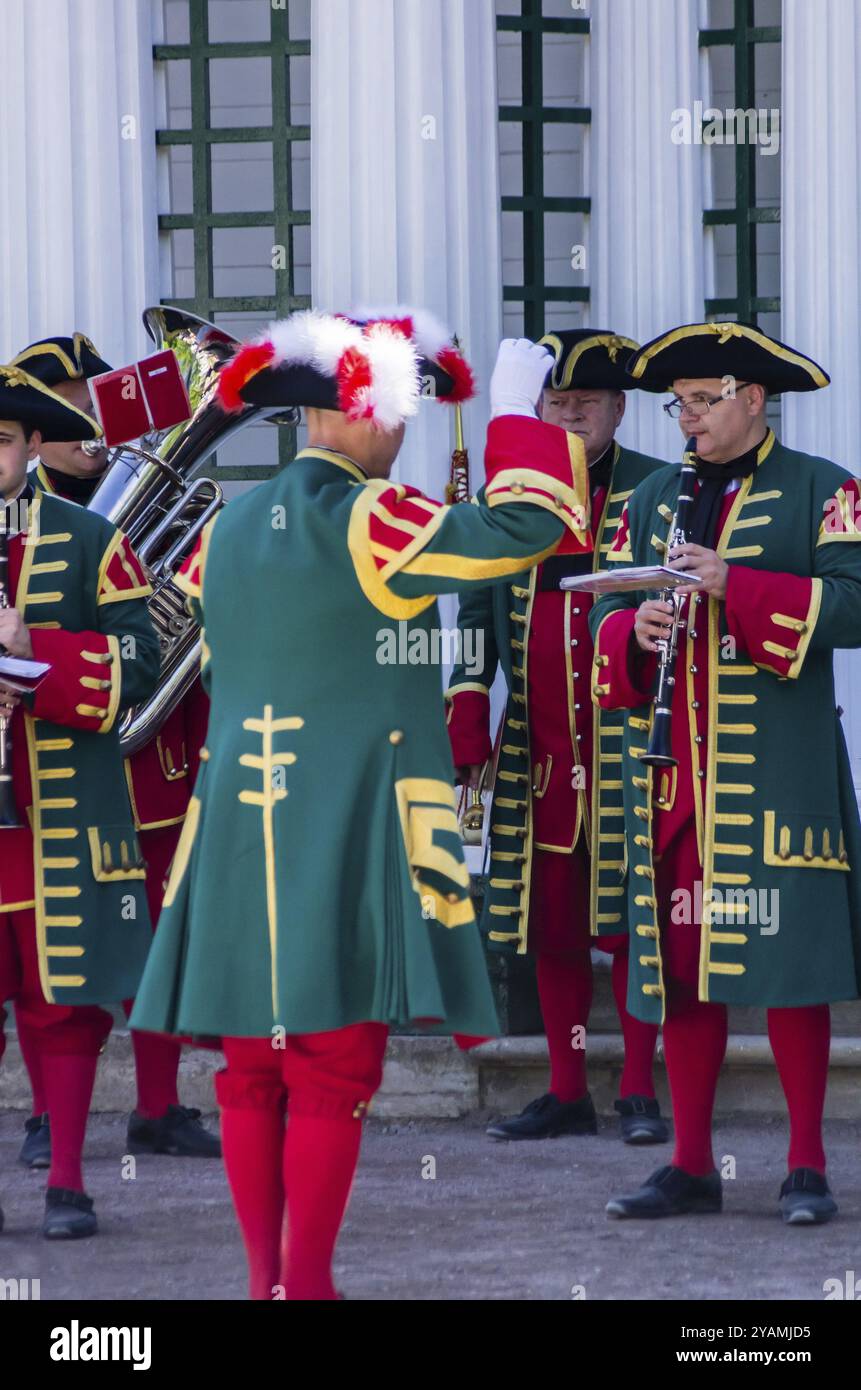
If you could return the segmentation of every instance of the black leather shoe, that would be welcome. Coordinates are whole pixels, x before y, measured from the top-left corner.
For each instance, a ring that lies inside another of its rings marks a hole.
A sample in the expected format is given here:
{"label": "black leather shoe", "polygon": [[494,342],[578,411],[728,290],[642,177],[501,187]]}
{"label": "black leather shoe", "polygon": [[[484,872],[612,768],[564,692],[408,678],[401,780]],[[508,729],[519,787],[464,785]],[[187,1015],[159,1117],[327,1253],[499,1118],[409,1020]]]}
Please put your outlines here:
{"label": "black leather shoe", "polygon": [[49,1187],[46,1192],[45,1209],[42,1232],[46,1239],[58,1240],[65,1239],[69,1240],[90,1237],[97,1233],[98,1225],[91,1198],[80,1192],[62,1188]]}
{"label": "black leather shoe", "polygon": [[527,1105],[520,1115],[495,1122],[488,1127],[486,1133],[497,1140],[533,1140],[557,1137],[565,1135],[593,1135],[597,1133],[597,1122],[593,1102],[589,1094],[575,1102],[562,1102],[552,1093],[547,1093]]}
{"label": "black leather shoe", "polygon": [[171,1105],[164,1116],[154,1120],[140,1116],[137,1112],[133,1112],[128,1123],[127,1142],[131,1154],[165,1154],[173,1156],[183,1156],[213,1158],[221,1158],[221,1145],[219,1139],[208,1131],[200,1121],[201,1110]]}
{"label": "black leather shoe", "polygon": [[608,1216],[619,1218],[639,1218],[654,1219],[677,1215],[717,1213],[722,1210],[722,1189],[720,1175],[715,1171],[703,1177],[689,1175],[680,1168],[668,1165],[657,1170],[635,1194],[610,1199],[605,1209]]}
{"label": "black leather shoe", "polygon": [[25,1122],[26,1135],[18,1157],[19,1163],[32,1169],[48,1169],[51,1164],[51,1140],[48,1113],[30,1117]]}
{"label": "black leather shoe", "polygon": [[779,1206],[783,1220],[786,1224],[795,1225],[825,1224],[836,1214],[838,1209],[825,1177],[815,1170],[807,1168],[796,1168],[789,1173],[780,1190]]}
{"label": "black leather shoe", "polygon": [[623,1142],[633,1145],[646,1145],[666,1142],[669,1137],[668,1127],[660,1114],[660,1108],[657,1099],[635,1095],[617,1100],[613,1106],[620,1116],[620,1129]]}

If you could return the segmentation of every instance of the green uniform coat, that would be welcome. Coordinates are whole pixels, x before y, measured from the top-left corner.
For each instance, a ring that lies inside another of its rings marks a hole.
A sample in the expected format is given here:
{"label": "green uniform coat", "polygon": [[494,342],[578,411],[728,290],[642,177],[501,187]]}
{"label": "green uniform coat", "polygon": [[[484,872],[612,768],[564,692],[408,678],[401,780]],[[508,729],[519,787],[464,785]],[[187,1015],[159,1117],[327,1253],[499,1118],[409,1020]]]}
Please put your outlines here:
{"label": "green uniform coat", "polygon": [[[132,1025],[171,1031],[263,1037],[279,1024],[291,1033],[320,1032],[367,1020],[396,1025],[431,1019],[444,1030],[486,1035],[498,1027],[470,897],[458,826],[438,667],[428,655],[440,621],[434,595],[521,571],[555,549],[562,534],[559,511],[585,525],[585,466],[559,429],[526,420],[491,425],[503,462],[489,506],[443,506],[399,484],[366,478],[353,462],[325,450],[307,450],[276,478],[232,502],[217,518],[184,582],[205,623],[208,651],[203,677],[213,699],[207,750],[192,800]],[[550,430],[560,464],[553,499],[537,491],[534,465],[520,478],[515,465]],[[397,665],[400,623],[411,655]]]}
{"label": "green uniform coat", "polygon": [[[530,718],[525,653],[528,649],[537,569],[520,582],[473,589],[461,597],[458,626],[482,634],[475,651],[484,653],[481,667],[457,665],[452,672],[447,698],[455,703],[456,719],[458,694],[483,693],[485,731],[489,720],[489,691],[501,664],[508,690],[491,816],[490,873],[484,897],[480,925],[495,950],[523,953],[527,950],[533,840],[533,761],[529,741]],[[593,569],[604,568],[626,501],[640,481],[664,465],[660,461],[615,444],[612,476],[601,516],[592,518],[594,545]],[[618,895],[622,857],[617,843],[614,853],[605,853],[605,872],[617,890],[613,901],[598,905],[598,860],[593,861],[590,919],[592,934],[613,934],[626,930],[624,899]],[[593,720],[593,749],[598,750],[600,730],[621,726],[622,712],[606,711],[588,704],[578,716],[575,709],[573,672],[568,697],[573,763],[581,761],[577,750],[578,720]],[[592,805],[582,789],[574,841],[584,832],[590,842],[597,795],[597,778],[593,777]],[[571,627],[572,594],[566,596],[567,626]],[[582,655],[584,677],[589,677],[590,656]],[[512,778],[519,778],[517,796],[512,795]],[[604,769],[604,775],[618,776],[618,769]],[[614,827],[621,839],[622,824]]]}
{"label": "green uniform coat", "polygon": [[[80,1005],[112,1003],[134,995],[151,942],[144,864],[134,830],[119,747],[118,714],[148,697],[158,681],[159,648],[145,600],[151,590],[125,538],[107,520],[56,497],[43,494],[34,498],[14,604],[30,629],[35,659],[52,662],[52,670],[31,698],[23,720],[29,762],[31,805],[27,808],[33,835],[37,946],[42,990],[48,1003]],[[16,798],[22,811],[20,786],[16,785]]]}
{"label": "green uniform coat", "polygon": [[[861,647],[861,538],[858,483],[831,461],[789,450],[769,435],[760,450],[757,468],[740,486],[717,548],[731,568],[726,603],[709,598],[697,612],[697,628],[708,622],[707,774],[697,815],[703,869],[699,999],[733,1005],[800,1006],[858,998],[861,943],[861,826],[834,688],[833,649]],[[637,757],[647,740],[653,706],[644,703],[625,714],[622,763],[624,814],[629,864],[628,918],[640,937],[630,955],[629,1008],[646,1021],[662,1020],[664,1000],[652,853],[653,775]],[[621,547],[621,560],[637,565],[662,563],[679,487],[679,466],[669,466],[641,483],[626,506],[630,548]],[[644,593],[601,596],[590,614],[595,644],[594,690],[603,707],[621,702],[625,673],[605,655],[603,625],[618,610],[638,607]],[[750,895],[779,890],[778,931],[748,923]],[[724,643],[730,604],[746,634],[746,647]],[[691,635],[680,645],[677,674],[682,681],[692,662]],[[687,701],[693,739],[696,715]]]}

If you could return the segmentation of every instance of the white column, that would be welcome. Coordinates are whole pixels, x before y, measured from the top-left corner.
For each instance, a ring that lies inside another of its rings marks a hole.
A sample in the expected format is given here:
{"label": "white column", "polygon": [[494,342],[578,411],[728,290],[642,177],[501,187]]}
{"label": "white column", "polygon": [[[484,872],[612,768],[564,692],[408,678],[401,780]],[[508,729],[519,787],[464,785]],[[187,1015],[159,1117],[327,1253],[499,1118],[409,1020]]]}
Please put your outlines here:
{"label": "white column", "polygon": [[783,340],[819,361],[832,377],[832,386],[814,393],[786,394],[782,404],[783,437],[789,446],[827,457],[857,472],[861,426],[861,282],[859,223],[861,216],[861,146],[857,115],[861,94],[861,17],[855,0],[829,0],[828,5],[812,6],[801,0],[784,0],[782,27],[782,86],[781,135],[782,181],[781,234],[781,311]]}
{"label": "white column", "polygon": [[[833,0],[815,7],[804,0],[784,0],[782,23],[782,90],[781,133],[782,183],[781,238],[781,301],[783,341],[816,359],[832,377],[832,386],[813,393],[785,394],[782,401],[782,435],[788,446],[832,459],[858,475],[861,434],[861,256],[861,146],[857,114],[861,100],[861,19],[855,0]],[[861,790],[861,654],[840,651],[836,658],[839,700],[845,711],[844,727],[850,747],[856,788]]]}
{"label": "white column", "polygon": [[[705,248],[702,220],[704,185],[703,146],[673,142],[674,111],[688,111],[693,131],[695,101],[703,98],[703,66],[697,47],[698,6],[685,0],[645,3],[641,0],[603,0],[591,8],[590,75],[592,118],[590,141],[590,190],[592,198],[589,281],[591,288],[590,320],[598,327],[610,329],[644,343],[677,324],[703,320]],[[681,457],[682,442],[678,428],[659,407],[664,398],[631,391],[620,439],[643,451],[672,461]]]}
{"label": "white column", "polygon": [[[476,370],[482,397],[465,408],[465,430],[471,453],[473,487],[481,482],[488,379],[501,333],[501,257],[497,143],[495,17],[493,0],[327,0],[312,9],[312,290],[314,306],[334,310],[402,303],[427,307],[459,333],[464,351]],[[453,445],[451,411],[424,403],[418,420],[410,423],[400,463],[400,476],[434,495],[442,495]]]}
{"label": "white column", "polygon": [[153,7],[149,0],[4,0],[0,8],[0,44],[4,73],[0,88],[0,238],[5,251],[0,261],[0,357],[4,361],[29,342],[51,334],[87,333],[107,359],[119,364],[138,354],[148,342],[139,324],[142,308],[158,299],[157,224],[153,98]]}

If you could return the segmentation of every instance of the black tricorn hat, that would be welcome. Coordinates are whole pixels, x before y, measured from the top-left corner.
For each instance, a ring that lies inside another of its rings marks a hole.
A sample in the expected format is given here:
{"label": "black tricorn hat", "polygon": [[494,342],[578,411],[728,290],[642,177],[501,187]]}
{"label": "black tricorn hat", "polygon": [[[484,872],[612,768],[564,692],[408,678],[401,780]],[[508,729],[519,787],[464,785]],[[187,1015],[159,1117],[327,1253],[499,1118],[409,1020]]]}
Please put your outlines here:
{"label": "black tricorn hat", "polygon": [[62,336],[40,340],[30,345],[17,354],[10,365],[21,367],[30,375],[50,387],[68,381],[86,379],[111,370],[110,365],[101,358],[91,340],[81,333],[77,332],[71,337]]}
{"label": "black tricorn hat", "polygon": [[267,334],[242,346],[219,374],[218,397],[225,411],[238,411],[244,406],[305,407],[341,411],[354,420],[368,419],[389,430],[415,414],[422,396],[457,405],[474,395],[474,375],[446,329],[427,311],[399,307],[393,310],[367,311],[356,317],[311,310],[297,312],[270,327]]}
{"label": "black tricorn hat", "polygon": [[44,442],[93,440],[101,436],[102,431],[94,419],[65,400],[37,379],[15,365],[0,366],[0,419],[20,422],[39,430]]}
{"label": "black tricorn hat", "polygon": [[[300,407],[339,411],[344,409],[337,378],[325,376],[308,365],[282,364],[259,371],[241,390],[243,404],[265,407]],[[448,399],[454,388],[454,378],[428,358],[418,358],[417,370],[425,395],[435,399]]]}
{"label": "black tricorn hat", "polygon": [[627,368],[637,385],[650,385],[654,390],[668,391],[676,379],[687,379],[733,377],[761,385],[770,393],[815,390],[829,385],[830,377],[815,361],[747,324],[732,322],[686,324],[669,331],[640,348],[628,361]]}
{"label": "black tricorn hat", "polygon": [[584,328],[547,333],[539,342],[554,354],[554,362],[547,379],[546,388],[559,391],[580,389],[593,390],[630,390],[639,386],[643,389],[655,389],[633,380],[625,368],[631,353],[638,351],[638,344],[633,340],[606,330]]}

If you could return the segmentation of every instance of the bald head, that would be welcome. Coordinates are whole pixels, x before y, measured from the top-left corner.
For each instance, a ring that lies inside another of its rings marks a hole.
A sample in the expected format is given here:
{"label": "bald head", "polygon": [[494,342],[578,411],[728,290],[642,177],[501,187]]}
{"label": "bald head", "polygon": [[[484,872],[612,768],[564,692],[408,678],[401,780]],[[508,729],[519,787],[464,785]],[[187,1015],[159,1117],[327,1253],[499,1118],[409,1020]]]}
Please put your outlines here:
{"label": "bald head", "polygon": [[357,464],[371,477],[388,477],[400,450],[406,426],[402,423],[392,431],[385,431],[369,420],[350,421],[343,412],[311,408],[306,411],[309,446],[328,449],[343,454]]}

